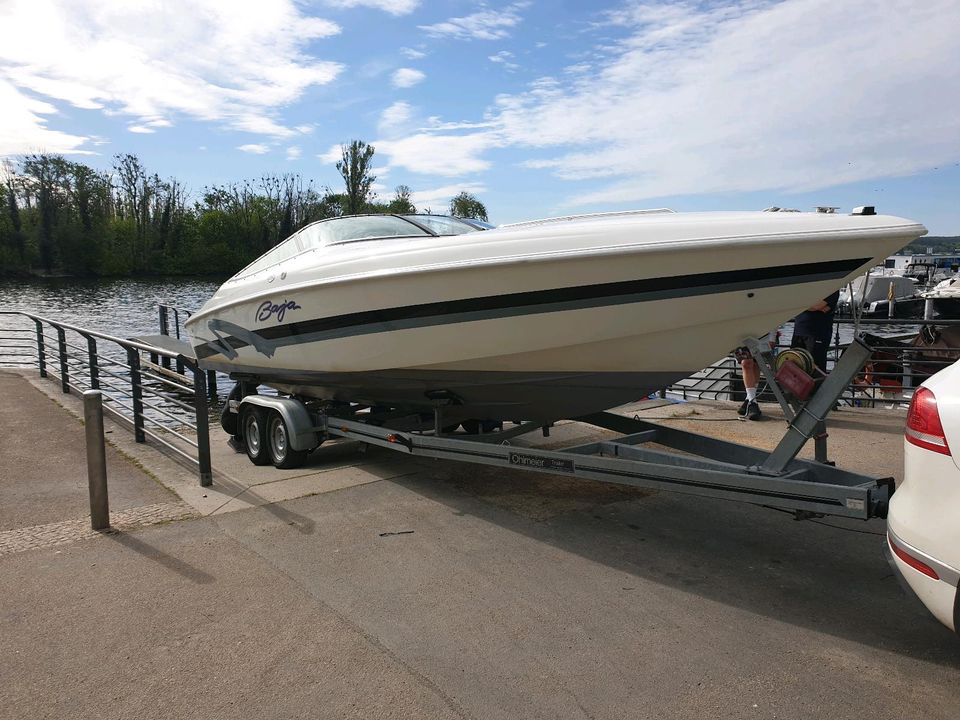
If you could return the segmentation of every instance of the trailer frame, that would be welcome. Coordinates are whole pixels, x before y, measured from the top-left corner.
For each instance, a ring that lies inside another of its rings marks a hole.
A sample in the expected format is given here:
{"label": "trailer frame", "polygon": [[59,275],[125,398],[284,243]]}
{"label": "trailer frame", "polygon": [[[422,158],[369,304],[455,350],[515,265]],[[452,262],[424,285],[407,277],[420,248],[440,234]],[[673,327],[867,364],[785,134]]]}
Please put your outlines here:
{"label": "trailer frame", "polygon": [[[322,405],[292,397],[254,395],[250,379],[243,380],[244,393],[235,410],[247,405],[261,413],[277,413],[287,426],[286,440],[295,451],[310,451],[329,438],[344,438],[410,455],[567,476],[755,504],[790,511],[799,519],[829,515],[861,519],[886,516],[889,499],[896,487],[893,478],[874,478],[835,467],[827,458],[825,419],[844,389],[870,356],[872,349],[857,337],[806,403],[787,396],[776,384],[771,353],[755,340],[747,343],[789,420],[783,437],[772,452],[609,412],[598,413],[572,419],[621,434],[616,437],[554,450],[511,444],[509,439],[539,429],[547,436],[550,428],[534,422],[519,424],[510,430],[467,436],[443,433],[443,411],[448,399],[437,395],[432,421],[426,430],[404,427],[402,414],[394,410],[381,413],[357,405]],[[797,455],[810,438],[816,440],[816,460],[797,459]]]}

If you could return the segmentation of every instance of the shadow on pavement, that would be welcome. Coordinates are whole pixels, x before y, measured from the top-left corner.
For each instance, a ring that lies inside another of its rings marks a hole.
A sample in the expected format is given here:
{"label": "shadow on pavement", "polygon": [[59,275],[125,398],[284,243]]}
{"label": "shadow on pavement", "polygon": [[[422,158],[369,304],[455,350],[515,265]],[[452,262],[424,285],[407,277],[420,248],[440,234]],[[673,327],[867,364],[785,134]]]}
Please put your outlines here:
{"label": "shadow on pavement", "polygon": [[181,576],[191,582],[198,584],[209,584],[215,581],[213,576],[196,568],[180,559],[165,553],[153,546],[123,531],[112,531],[104,536],[148,559]]}
{"label": "shadow on pavement", "polygon": [[[637,577],[770,618],[929,662],[960,669],[960,640],[902,591],[884,557],[885,524],[881,519],[865,522],[836,518],[797,522],[792,516],[760,507],[664,492],[630,497],[612,497],[606,484],[561,478],[551,487],[553,476],[436,462],[419,475],[390,481],[449,507]],[[545,502],[563,508],[572,483],[582,484],[579,495],[596,494],[593,506],[538,516],[526,512],[525,497],[535,496],[542,510]]]}

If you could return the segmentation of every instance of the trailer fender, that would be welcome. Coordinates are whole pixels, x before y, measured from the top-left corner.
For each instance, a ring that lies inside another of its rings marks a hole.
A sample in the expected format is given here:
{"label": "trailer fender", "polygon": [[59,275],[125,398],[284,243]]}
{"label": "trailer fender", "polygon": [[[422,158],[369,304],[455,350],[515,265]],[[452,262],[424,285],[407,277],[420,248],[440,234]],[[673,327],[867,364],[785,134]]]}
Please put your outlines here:
{"label": "trailer fender", "polygon": [[286,425],[289,436],[290,447],[294,450],[303,451],[312,450],[321,444],[322,439],[309,412],[302,402],[292,398],[258,395],[252,395],[242,398],[241,405],[253,405],[277,411]]}

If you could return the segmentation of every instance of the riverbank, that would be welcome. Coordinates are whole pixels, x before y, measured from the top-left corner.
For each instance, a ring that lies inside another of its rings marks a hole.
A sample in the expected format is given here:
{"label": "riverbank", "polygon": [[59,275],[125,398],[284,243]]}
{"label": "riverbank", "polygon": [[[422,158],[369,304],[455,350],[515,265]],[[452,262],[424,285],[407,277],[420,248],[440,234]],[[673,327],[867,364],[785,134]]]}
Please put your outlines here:
{"label": "riverbank", "polygon": [[[352,445],[320,449],[299,475],[326,474],[329,488],[225,513],[191,506],[195,518],[142,525],[109,535],[78,534],[64,542],[0,555],[1,627],[7,658],[0,685],[10,716],[116,716],[204,718],[224,715],[439,718],[621,718],[639,706],[650,717],[861,717],[865,707],[878,718],[953,718],[960,703],[960,654],[955,637],[903,595],[883,558],[883,521],[803,521],[760,507],[661,492],[639,491],[578,479],[432,461],[411,461],[404,472],[355,484],[358,464],[408,462],[374,447],[361,456]],[[829,419],[831,455],[841,466],[878,475],[899,474],[903,413],[857,409],[840,411]],[[238,488],[216,473],[213,487],[200,489],[193,474],[117,429],[108,435],[122,463],[135,456],[134,468],[111,474],[112,492],[120,492],[124,471],[152,474],[164,484],[180,471],[202,501],[232,501],[298,481],[231,456],[257,485]],[[776,408],[765,406],[766,420],[752,424],[733,419],[733,403],[664,404],[654,400],[624,411],[734,441],[770,447],[784,429]],[[9,465],[11,454],[1,452],[0,493],[41,490],[9,479],[32,471],[79,485],[63,468],[82,472],[83,458],[38,453],[33,468]],[[59,432],[83,435],[80,423],[31,386],[33,406],[59,416]],[[569,442],[601,431],[566,422],[537,443]],[[50,443],[47,424],[24,422],[17,430],[27,448]],[[37,386],[63,402],[57,383],[37,380]],[[32,410],[10,405],[8,417],[30,417]],[[21,503],[20,528],[27,523],[30,503]]]}

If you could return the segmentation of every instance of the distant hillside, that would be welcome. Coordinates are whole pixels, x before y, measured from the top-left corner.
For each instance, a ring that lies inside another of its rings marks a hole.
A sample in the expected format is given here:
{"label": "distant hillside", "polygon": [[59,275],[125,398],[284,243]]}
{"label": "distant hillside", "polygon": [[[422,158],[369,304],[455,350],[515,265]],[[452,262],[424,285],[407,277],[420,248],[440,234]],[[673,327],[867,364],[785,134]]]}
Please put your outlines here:
{"label": "distant hillside", "polygon": [[925,236],[915,241],[900,251],[900,254],[926,254],[929,248],[933,248],[933,253],[946,253],[951,254],[960,251],[960,236]]}

